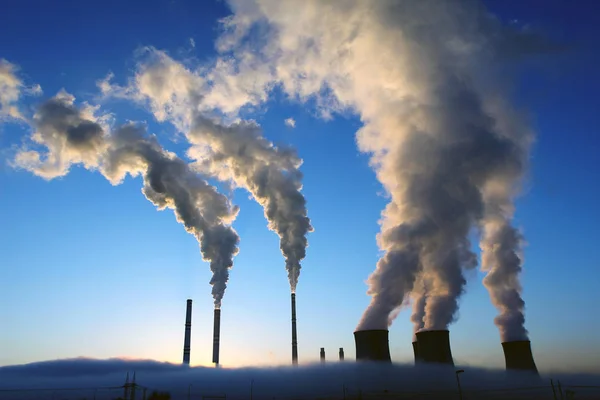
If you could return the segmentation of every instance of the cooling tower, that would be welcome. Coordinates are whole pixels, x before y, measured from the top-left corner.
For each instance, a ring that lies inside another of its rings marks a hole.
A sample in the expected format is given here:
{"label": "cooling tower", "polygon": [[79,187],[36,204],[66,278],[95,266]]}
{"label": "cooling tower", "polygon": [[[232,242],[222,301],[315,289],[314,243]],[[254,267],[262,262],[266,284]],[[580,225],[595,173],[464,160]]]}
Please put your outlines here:
{"label": "cooling tower", "polygon": [[391,357],[390,357],[388,336],[389,334],[388,330],[364,330],[354,332],[356,348],[356,357],[357,361],[364,361],[371,360],[369,361],[391,362]]}
{"label": "cooling tower", "polygon": [[449,334],[449,330],[432,330],[428,331],[423,331],[416,333],[417,339],[417,351],[420,361],[426,363],[434,363],[454,365],[450,347]]}
{"label": "cooling tower", "polygon": [[298,362],[297,339],[296,320],[296,300],[295,293],[291,293],[291,301],[292,323],[292,362],[295,366]]}
{"label": "cooling tower", "polygon": [[509,370],[525,370],[538,373],[532,354],[530,341],[526,340],[519,341],[502,342],[502,345],[505,357],[506,369]]}
{"label": "cooling tower", "polygon": [[411,343],[413,344],[412,345],[414,354],[415,364],[419,363],[420,362],[419,355],[418,343],[419,342],[415,341]]}
{"label": "cooling tower", "polygon": [[214,320],[213,343],[213,354],[212,361],[217,367],[219,363],[219,357],[220,335],[220,323],[221,309],[214,309]]}
{"label": "cooling tower", "polygon": [[339,361],[344,361],[344,352],[343,348],[339,348]]}
{"label": "cooling tower", "polygon": [[320,359],[321,363],[324,363],[325,361],[325,350],[324,348],[320,348]]}
{"label": "cooling tower", "polygon": [[184,340],[183,357],[183,365],[190,365],[191,336],[191,329],[192,307],[192,300],[188,298],[187,303],[186,313],[185,328]]}

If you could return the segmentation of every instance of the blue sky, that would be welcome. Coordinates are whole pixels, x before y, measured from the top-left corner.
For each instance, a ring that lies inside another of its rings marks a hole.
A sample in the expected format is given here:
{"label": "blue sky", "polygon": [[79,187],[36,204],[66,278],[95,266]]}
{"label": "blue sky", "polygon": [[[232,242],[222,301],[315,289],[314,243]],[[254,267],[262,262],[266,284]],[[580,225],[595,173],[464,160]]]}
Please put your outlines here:
{"label": "blue sky", "polygon": [[[177,223],[170,210],[159,212],[141,195],[141,179],[130,179],[113,188],[101,175],[75,167],[68,176],[48,182],[6,164],[12,150],[28,131],[24,124],[8,123],[1,126],[0,206],[2,267],[0,283],[0,349],[0,365],[79,356],[148,358],[176,362],[181,359],[186,298],[194,298],[192,364],[210,365],[213,319],[208,265],[201,260],[196,240]],[[554,39],[571,44],[568,50],[519,66],[521,79],[514,101],[529,109],[537,135],[526,191],[517,203],[516,221],[526,234],[525,271],[522,278],[528,328],[536,361],[541,370],[569,369],[598,372],[596,360],[600,357],[600,326],[593,306],[600,303],[597,284],[600,280],[598,181],[600,172],[597,103],[600,82],[595,78],[600,55],[595,49],[594,2],[580,2],[576,8],[559,1],[504,2],[497,0],[484,3],[504,21],[518,20],[541,29]],[[354,134],[361,124],[356,115],[338,116],[328,121],[318,118],[314,110],[276,93],[255,117],[271,141],[293,145],[303,159],[304,193],[313,227],[298,287],[298,326],[300,362],[317,361],[320,347],[325,347],[330,359],[343,346],[349,359],[354,357],[353,331],[369,301],[364,282],[380,257],[375,241],[380,213],[387,202],[365,155],[357,151]],[[132,73],[135,49],[149,45],[166,51],[175,58],[214,59],[217,20],[230,14],[225,2],[208,2],[153,0],[140,7],[132,2],[49,2],[28,0],[11,2],[11,12],[0,15],[0,57],[20,66],[20,75],[26,83],[40,83],[46,99],[63,87],[79,99],[92,101],[97,95],[96,81],[112,71],[120,84]],[[233,197],[242,210],[234,225],[242,240],[223,303],[221,360],[225,366],[281,364],[290,361],[289,288],[277,236],[267,229],[262,209],[240,188]],[[458,321],[450,327],[453,354],[457,362],[500,368],[504,363],[494,320],[495,313],[479,272],[470,275],[466,293],[462,298]],[[112,101],[102,105],[123,119],[144,120],[167,148],[181,153],[185,147],[167,139],[174,130],[168,123],[160,124],[148,112],[125,101]],[[396,361],[412,361],[410,311],[404,311],[389,329],[392,358]],[[288,116],[297,120],[295,129],[283,125]],[[33,107],[41,98],[27,98],[26,107]]]}

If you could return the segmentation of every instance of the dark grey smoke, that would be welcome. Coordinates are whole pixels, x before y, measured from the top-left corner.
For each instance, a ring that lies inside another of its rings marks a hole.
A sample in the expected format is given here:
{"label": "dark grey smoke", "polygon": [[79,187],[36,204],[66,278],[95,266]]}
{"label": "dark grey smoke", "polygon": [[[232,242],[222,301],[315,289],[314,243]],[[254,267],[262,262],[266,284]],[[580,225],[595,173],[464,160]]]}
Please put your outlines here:
{"label": "dark grey smoke", "polygon": [[[60,96],[49,100],[40,106],[36,115],[36,129],[39,134],[38,143],[46,146],[47,151],[42,162],[39,153],[28,151],[17,156],[17,163],[35,173],[48,178],[65,175],[72,164],[83,162],[87,166],[93,166],[114,184],[119,184],[128,175],[143,175],[143,193],[159,210],[173,208],[178,222],[182,223],[187,231],[195,236],[199,242],[203,259],[209,263],[213,276],[210,282],[216,308],[220,307],[234,257],[237,253],[238,235],[230,225],[237,213],[237,208],[231,206],[227,198],[221,194],[202,177],[174,154],[164,150],[153,136],[147,135],[143,126],[132,124],[124,124],[108,135],[99,123],[85,118],[80,110],[73,105],[73,99],[66,96]],[[63,160],[58,163],[51,160]]]}

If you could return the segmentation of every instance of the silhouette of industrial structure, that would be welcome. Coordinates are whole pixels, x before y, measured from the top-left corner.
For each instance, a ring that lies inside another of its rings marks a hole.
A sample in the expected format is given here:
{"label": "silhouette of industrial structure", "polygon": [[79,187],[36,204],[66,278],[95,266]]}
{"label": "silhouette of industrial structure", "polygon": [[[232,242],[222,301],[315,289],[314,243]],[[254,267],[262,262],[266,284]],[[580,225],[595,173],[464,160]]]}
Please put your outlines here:
{"label": "silhouette of industrial structure", "polygon": [[[412,342],[415,364],[426,363],[454,366],[448,330],[423,330],[416,333],[416,340]],[[389,331],[385,329],[376,329],[372,330],[354,331],[357,361],[371,361],[392,363],[389,347]],[[533,358],[530,340],[525,340],[502,342],[502,347],[504,352],[506,369],[511,370],[528,371],[539,374]],[[191,325],[192,299],[187,299],[183,357],[183,365],[189,365],[190,361],[191,339]],[[212,362],[219,367],[220,337],[220,327],[221,309],[214,309],[213,350]],[[292,325],[292,364],[297,366],[298,360],[296,320],[296,295],[292,292],[291,297]],[[325,348],[320,348],[320,362],[325,364]],[[344,361],[344,349],[339,347],[339,361]]]}

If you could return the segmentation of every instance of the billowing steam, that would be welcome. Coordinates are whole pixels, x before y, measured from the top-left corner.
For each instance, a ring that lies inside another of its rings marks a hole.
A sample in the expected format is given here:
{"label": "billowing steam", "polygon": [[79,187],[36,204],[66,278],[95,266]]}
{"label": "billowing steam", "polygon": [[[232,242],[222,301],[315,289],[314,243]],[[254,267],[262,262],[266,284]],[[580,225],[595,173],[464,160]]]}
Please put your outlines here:
{"label": "billowing steam", "polygon": [[[413,312],[411,316],[411,321],[413,324],[413,334],[415,334],[419,331],[424,328],[424,323],[425,313],[427,301],[427,283],[423,275],[419,281],[416,284],[412,292],[411,299],[412,300]],[[417,340],[416,339],[416,335],[413,335],[413,341]]]}
{"label": "billowing steam", "polygon": [[[230,0],[235,15],[224,21],[225,32],[219,42],[220,50],[238,60],[237,71],[248,70],[246,60],[271,66],[264,75],[280,84],[285,92],[301,100],[314,99],[324,115],[346,109],[356,110],[364,124],[356,136],[360,150],[372,154],[371,162],[391,201],[382,214],[378,243],[383,255],[368,282],[372,300],[357,329],[383,329],[411,299],[416,300],[414,318],[418,329],[445,329],[454,320],[465,282],[462,271],[476,267],[477,261],[468,238],[474,228],[482,230],[483,268],[490,273],[484,282],[501,314],[496,320],[504,337],[520,337],[525,334],[518,276],[520,269],[520,237],[510,224],[513,200],[526,166],[532,133],[504,99],[505,81],[497,77],[497,65],[528,53],[552,50],[551,46],[533,33],[505,27],[488,13],[478,1],[442,2],[436,0],[376,1],[351,0],[342,2],[305,1],[300,8],[295,1],[267,0]],[[266,36],[253,41],[255,32],[266,32]],[[245,79],[235,73],[228,82]],[[427,289],[416,288],[426,277]]]}
{"label": "billowing steam", "polygon": [[210,281],[216,309],[220,307],[239,240],[238,236],[231,225],[237,214],[237,208],[231,206],[227,198],[219,193],[198,174],[190,169],[188,165],[174,154],[164,150],[153,136],[148,136],[142,126],[129,123],[119,127],[109,134],[101,119],[96,119],[90,106],[79,109],[74,105],[74,97],[62,91],[55,97],[42,104],[34,117],[35,131],[32,140],[48,149],[44,155],[36,151],[21,151],[16,158],[16,164],[29,170],[39,176],[49,179],[66,175],[73,164],[83,164],[86,168],[99,171],[114,185],[120,184],[127,175],[143,177],[144,186],[142,192],[160,210],[167,208],[173,209],[178,222],[182,223],[187,231],[197,237],[204,260],[210,263],[213,276]]}
{"label": "billowing steam", "polygon": [[231,110],[248,101],[250,97],[244,94],[247,90],[232,90],[216,77],[223,67],[223,63],[217,63],[213,72],[206,76],[197,71],[192,71],[162,52],[154,49],[148,49],[147,57],[140,62],[136,75],[125,88],[110,84],[110,77],[98,84],[105,94],[125,97],[146,103],[159,121],[169,120],[185,135],[192,146],[188,153],[191,158],[197,161],[194,166],[202,172],[247,189],[263,208],[271,230],[275,231],[280,238],[280,247],[285,259],[291,290],[295,292],[302,261],[306,255],[307,240],[306,236],[312,229],[307,213],[305,199],[301,192],[302,173],[298,170],[302,162],[293,149],[285,147],[277,147],[263,137],[260,127],[253,121],[239,121],[226,125],[208,116],[214,106],[224,110]]}
{"label": "billowing steam", "polygon": [[521,257],[520,252],[522,240],[522,236],[515,228],[511,226],[509,221],[501,215],[487,215],[482,223],[483,227],[483,237],[481,241],[482,257],[482,267],[488,273],[484,280],[484,284],[488,290],[493,303],[498,309],[500,313],[495,319],[495,323],[499,327],[502,342],[528,339],[527,331],[524,327],[524,302],[521,296],[521,286],[518,275],[521,271]]}

